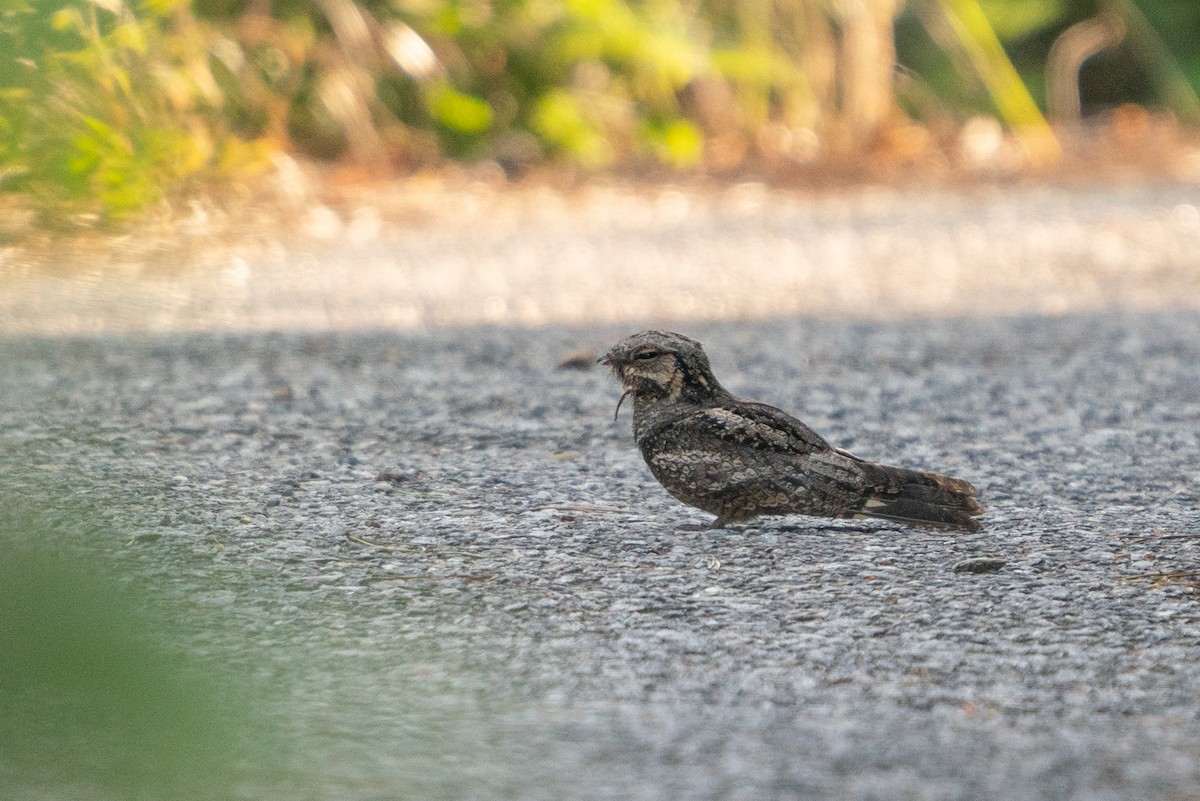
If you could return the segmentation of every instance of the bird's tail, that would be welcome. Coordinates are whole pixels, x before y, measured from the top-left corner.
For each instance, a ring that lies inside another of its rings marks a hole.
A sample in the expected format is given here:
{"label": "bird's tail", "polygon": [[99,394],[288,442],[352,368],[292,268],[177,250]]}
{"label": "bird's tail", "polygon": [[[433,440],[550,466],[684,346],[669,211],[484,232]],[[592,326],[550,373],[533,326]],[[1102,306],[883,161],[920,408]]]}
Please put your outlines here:
{"label": "bird's tail", "polygon": [[974,518],[985,511],[978,501],[976,488],[968,482],[928,472],[893,467],[860,461],[870,488],[859,507],[849,512],[852,517],[872,517],[901,523],[912,526],[947,530],[978,531],[982,525]]}

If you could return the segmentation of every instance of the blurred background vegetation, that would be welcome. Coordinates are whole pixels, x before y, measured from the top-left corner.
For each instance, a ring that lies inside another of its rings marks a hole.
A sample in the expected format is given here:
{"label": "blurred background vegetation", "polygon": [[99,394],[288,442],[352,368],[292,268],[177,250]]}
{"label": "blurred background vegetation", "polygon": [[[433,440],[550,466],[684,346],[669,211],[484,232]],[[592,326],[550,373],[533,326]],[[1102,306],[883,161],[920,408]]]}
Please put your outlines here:
{"label": "blurred background vegetation", "polygon": [[1062,133],[1086,121],[1165,119],[1187,127],[1200,121],[1200,3],[1190,0],[312,0],[70,0],[60,3],[0,0],[0,191],[29,199],[37,208],[118,218],[169,195],[221,176],[246,176],[269,165],[276,152],[351,162],[380,175],[459,161],[497,163],[510,177],[545,164],[585,171],[613,168],[734,172],[751,165],[768,170],[881,161],[904,163],[933,154],[949,162],[1048,165],[1059,159]]}

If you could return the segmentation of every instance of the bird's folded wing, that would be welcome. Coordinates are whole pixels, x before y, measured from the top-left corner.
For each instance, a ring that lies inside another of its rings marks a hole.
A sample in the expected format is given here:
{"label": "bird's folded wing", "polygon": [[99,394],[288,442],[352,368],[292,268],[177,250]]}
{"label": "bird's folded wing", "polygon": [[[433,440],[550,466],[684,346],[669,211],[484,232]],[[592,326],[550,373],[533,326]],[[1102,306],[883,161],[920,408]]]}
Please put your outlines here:
{"label": "bird's folded wing", "polygon": [[830,448],[825,440],[801,422],[781,410],[766,404],[740,401],[735,405],[714,406],[702,409],[693,414],[692,424],[709,429],[717,436],[729,443],[756,449],[783,453],[806,454]]}

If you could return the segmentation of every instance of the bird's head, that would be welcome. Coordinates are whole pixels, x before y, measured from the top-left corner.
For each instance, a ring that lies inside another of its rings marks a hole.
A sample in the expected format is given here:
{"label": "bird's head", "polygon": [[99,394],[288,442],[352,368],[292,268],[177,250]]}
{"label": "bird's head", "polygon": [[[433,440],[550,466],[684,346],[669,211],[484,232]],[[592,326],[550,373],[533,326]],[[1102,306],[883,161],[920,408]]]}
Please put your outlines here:
{"label": "bird's head", "polygon": [[638,402],[673,401],[681,399],[698,401],[724,391],[713,375],[701,343],[676,333],[655,331],[645,331],[626,338],[615,345],[599,362],[611,367],[625,389],[625,396],[633,394]]}

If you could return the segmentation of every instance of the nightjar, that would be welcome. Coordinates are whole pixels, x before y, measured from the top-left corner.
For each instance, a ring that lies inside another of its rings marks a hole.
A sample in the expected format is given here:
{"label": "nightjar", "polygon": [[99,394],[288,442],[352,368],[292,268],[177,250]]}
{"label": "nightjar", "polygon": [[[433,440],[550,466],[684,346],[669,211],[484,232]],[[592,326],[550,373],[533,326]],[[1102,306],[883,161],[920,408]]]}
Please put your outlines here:
{"label": "nightjar", "polygon": [[975,517],[983,512],[974,487],[965,481],[933,473],[872,463],[833,446],[799,420],[774,407],[736,397],[723,388],[713,374],[701,343],[673,332],[644,331],[621,341],[599,360],[610,367],[625,389],[618,404],[633,396],[633,435],[654,477],[678,500],[716,515],[713,528],[763,515],[801,514],[838,518],[878,518],[917,527],[970,531],[981,528]]}

